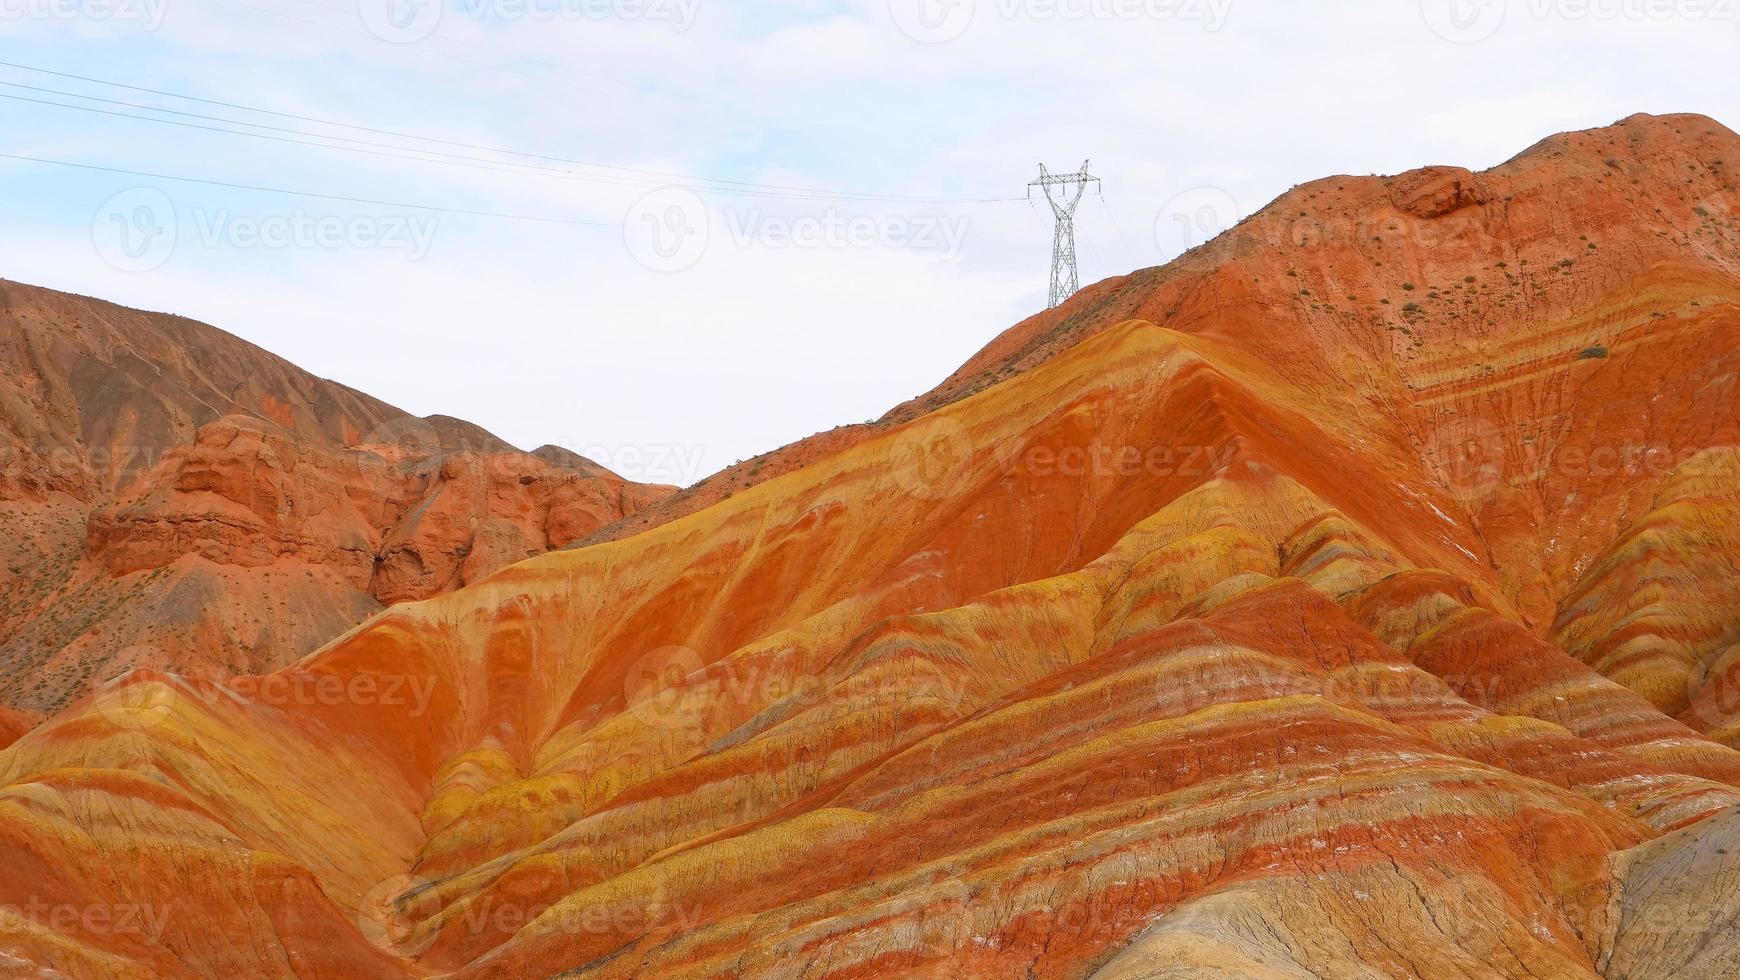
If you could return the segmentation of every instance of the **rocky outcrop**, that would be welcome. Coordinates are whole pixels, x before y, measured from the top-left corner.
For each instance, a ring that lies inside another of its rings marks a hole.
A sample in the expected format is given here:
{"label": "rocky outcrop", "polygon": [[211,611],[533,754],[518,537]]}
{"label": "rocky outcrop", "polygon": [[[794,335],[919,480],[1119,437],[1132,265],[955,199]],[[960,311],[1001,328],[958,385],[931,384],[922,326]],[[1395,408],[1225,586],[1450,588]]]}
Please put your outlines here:
{"label": "rocky outcrop", "polygon": [[173,450],[168,461],[145,479],[139,492],[94,511],[88,521],[87,555],[115,577],[163,567],[188,554],[221,565],[260,567],[287,560],[322,565],[359,590],[368,588],[381,535],[373,523],[388,514],[382,499],[391,495],[384,467],[367,474],[339,453],[299,442],[282,432],[248,418],[231,416],[201,427],[191,445]]}
{"label": "rocky outcrop", "polygon": [[1429,167],[1400,176],[1389,182],[1388,189],[1391,202],[1402,213],[1420,219],[1440,218],[1466,208],[1488,203],[1491,196],[1479,178],[1466,169],[1451,167]]}
{"label": "rocky outcrop", "polygon": [[0,520],[10,532],[0,549],[0,704],[49,711],[136,665],[214,677],[284,667],[393,602],[424,599],[464,585],[510,562],[575,541],[672,491],[631,483],[581,457],[554,449],[524,454],[471,424],[441,417],[420,419],[298,369],[213,327],[0,282],[0,345],[17,357],[0,376],[0,424],[15,444],[0,470]]}
{"label": "rocky outcrop", "polygon": [[289,561],[320,566],[384,604],[424,599],[475,580],[504,565],[569,543],[662,495],[667,489],[638,486],[600,471],[582,472],[519,452],[438,451],[406,457],[381,456],[368,446],[339,452],[301,443],[269,426],[244,418],[228,417],[201,428],[192,446],[177,450],[136,495],[94,511],[88,522],[87,555],[116,577],[163,567],[189,554],[217,564],[253,568]]}

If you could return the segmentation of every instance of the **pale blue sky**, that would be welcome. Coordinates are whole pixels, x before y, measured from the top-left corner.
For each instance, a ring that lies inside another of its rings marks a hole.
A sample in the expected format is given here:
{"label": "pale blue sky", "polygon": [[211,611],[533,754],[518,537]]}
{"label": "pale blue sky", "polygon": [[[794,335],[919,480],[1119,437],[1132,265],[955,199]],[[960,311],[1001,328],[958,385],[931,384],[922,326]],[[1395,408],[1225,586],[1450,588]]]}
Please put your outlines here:
{"label": "pale blue sky", "polygon": [[[0,66],[0,153],[362,199],[372,204],[297,197],[0,159],[0,275],[206,320],[411,411],[468,417],[522,446],[561,443],[635,477],[679,483],[820,429],[871,417],[934,384],[999,331],[1044,305],[1051,217],[1019,200],[1039,161],[1066,170],[1091,157],[1105,193],[1082,202],[1078,225],[1083,283],[1161,262],[1183,246],[1176,211],[1252,211],[1293,184],[1333,173],[1392,172],[1432,162],[1490,167],[1554,130],[1601,125],[1636,111],[1697,111],[1740,125],[1740,0],[847,0],[749,4],[724,0],[450,0],[440,9],[403,0],[0,0],[0,61],[449,142],[413,141]],[[342,136],[349,152],[192,128],[249,128],[196,116],[282,127],[250,131],[292,140]],[[25,97],[183,122],[178,126],[24,102]],[[653,172],[721,179],[684,192]],[[822,199],[773,185],[876,195]],[[179,110],[175,117],[115,103]],[[485,153],[481,145],[545,157]]]}

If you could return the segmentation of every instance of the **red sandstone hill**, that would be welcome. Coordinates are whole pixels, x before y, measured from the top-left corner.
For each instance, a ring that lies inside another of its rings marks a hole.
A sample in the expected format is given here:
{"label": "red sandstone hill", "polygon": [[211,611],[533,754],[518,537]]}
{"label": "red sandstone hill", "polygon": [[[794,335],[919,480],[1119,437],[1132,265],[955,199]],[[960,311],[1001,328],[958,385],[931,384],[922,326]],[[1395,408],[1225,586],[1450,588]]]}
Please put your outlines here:
{"label": "red sandstone hill", "polygon": [[578,456],[549,447],[526,455],[472,424],[443,417],[421,419],[331,381],[320,379],[263,350],[204,324],[0,280],[0,527],[0,705],[47,711],[136,665],[216,676],[264,671],[287,665],[391,603],[439,595],[511,562],[568,543],[649,503],[673,489],[633,484]]}
{"label": "red sandstone hill", "polygon": [[1314,977],[1730,978],[1740,972],[1740,490],[1740,137],[1703,116],[1637,117],[1606,129],[1551,138],[1498,169],[1314,181],[1172,265],[1100,284],[1006,333],[942,386],[880,421],[789,446],[597,532],[587,544],[522,561],[427,602],[394,606],[287,669],[228,681],[140,670],[69,706],[0,752],[0,905],[0,964],[73,977],[1050,977],[1301,980]]}

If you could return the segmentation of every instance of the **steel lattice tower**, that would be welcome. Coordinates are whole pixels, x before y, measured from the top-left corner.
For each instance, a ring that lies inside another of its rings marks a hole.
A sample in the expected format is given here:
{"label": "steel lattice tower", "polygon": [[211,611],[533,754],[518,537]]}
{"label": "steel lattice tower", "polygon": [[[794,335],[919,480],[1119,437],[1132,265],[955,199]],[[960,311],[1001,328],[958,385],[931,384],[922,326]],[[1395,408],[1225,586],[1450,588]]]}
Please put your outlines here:
{"label": "steel lattice tower", "polygon": [[[1034,186],[1042,187],[1055,215],[1054,239],[1048,308],[1055,308],[1079,290],[1079,277],[1073,226],[1073,215],[1089,183],[1099,184],[1099,179],[1089,174],[1089,161],[1085,161],[1079,173],[1053,175],[1040,163],[1040,178],[1028,185],[1028,198]],[[1059,188],[1055,196],[1053,188]]]}

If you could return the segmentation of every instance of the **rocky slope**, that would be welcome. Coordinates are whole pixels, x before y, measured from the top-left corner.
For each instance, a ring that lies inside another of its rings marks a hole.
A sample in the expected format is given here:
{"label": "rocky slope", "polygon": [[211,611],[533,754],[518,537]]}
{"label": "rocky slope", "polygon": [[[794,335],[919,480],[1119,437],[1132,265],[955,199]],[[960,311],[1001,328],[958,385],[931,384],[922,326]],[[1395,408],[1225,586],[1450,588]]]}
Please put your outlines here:
{"label": "rocky slope", "polygon": [[530,558],[433,600],[393,607],[290,669],[228,681],[138,670],[46,721],[0,755],[0,904],[0,963],[72,976],[523,977],[1731,977],[1740,967],[1740,766],[1726,684],[1739,625],[1732,613],[1740,345],[1740,137],[1702,117],[1668,115],[1555,138],[1489,173],[1436,170],[1309,183],[1179,263],[1099,285],[1000,338],[940,389],[873,425],[790,450],[727,499],[666,507],[638,533]]}
{"label": "rocky slope", "polygon": [[630,483],[577,456],[552,449],[526,455],[469,423],[443,418],[422,419],[313,375],[209,325],[0,281],[0,453],[0,528],[0,703],[24,710],[52,709],[137,665],[216,677],[283,667],[391,603],[437,596],[515,560],[576,540],[671,491]]}

